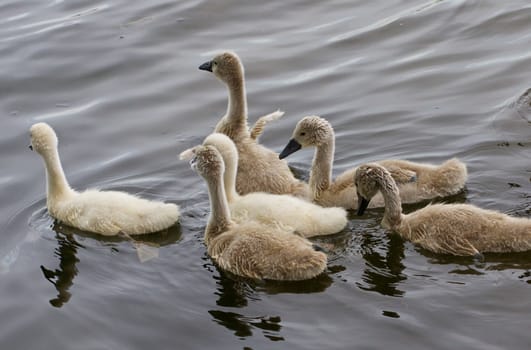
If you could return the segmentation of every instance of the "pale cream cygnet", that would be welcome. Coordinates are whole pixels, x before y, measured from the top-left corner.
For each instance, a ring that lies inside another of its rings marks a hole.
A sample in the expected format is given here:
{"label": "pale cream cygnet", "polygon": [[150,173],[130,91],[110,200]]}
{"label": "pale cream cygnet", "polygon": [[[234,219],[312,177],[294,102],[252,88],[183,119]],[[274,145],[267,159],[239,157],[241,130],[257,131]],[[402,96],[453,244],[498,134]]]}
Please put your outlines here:
{"label": "pale cream cygnet", "polygon": [[45,164],[47,183],[47,207],[51,216],[65,224],[86,231],[109,236],[121,233],[128,235],[134,235],[150,233],[160,231],[174,225],[179,219],[179,209],[177,205],[144,199],[127,193],[115,191],[102,191],[94,189],[78,192],[70,187],[65,176],[58,153],[58,139],[53,129],[47,123],[37,123],[30,128],[31,140],[31,148],[42,156]]}
{"label": "pale cream cygnet", "polygon": [[[210,145],[215,147],[221,154],[225,163],[224,182],[225,191],[233,220],[238,223],[248,220],[254,220],[267,225],[286,225],[294,229],[298,234],[307,237],[332,234],[341,231],[347,225],[347,213],[345,209],[338,207],[325,208],[315,204],[290,195],[278,195],[262,192],[254,192],[243,195],[237,193],[235,187],[238,159],[238,153],[233,141],[224,134],[214,133],[204,139],[203,145]],[[194,152],[194,148],[183,152],[180,158],[190,158]]]}

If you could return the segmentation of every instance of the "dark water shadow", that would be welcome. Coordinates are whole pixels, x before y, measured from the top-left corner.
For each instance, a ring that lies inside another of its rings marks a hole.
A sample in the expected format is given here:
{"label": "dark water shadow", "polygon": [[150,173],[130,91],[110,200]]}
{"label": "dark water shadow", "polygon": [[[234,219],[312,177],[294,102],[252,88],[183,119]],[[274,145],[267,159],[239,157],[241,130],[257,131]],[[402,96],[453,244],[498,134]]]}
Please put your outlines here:
{"label": "dark water shadow", "polygon": [[[215,293],[218,297],[216,304],[220,306],[241,308],[247,306],[249,300],[260,300],[259,293],[273,294],[279,294],[283,293],[300,294],[321,293],[333,284],[333,279],[325,272],[311,279],[300,281],[288,281],[256,280],[235,275],[229,272],[217,269],[219,275],[214,277],[217,285],[217,289]],[[328,272],[334,272],[332,268]],[[211,264],[210,267],[216,266]]]}
{"label": "dark water shadow", "polygon": [[69,289],[73,285],[73,281],[78,272],[76,265],[79,261],[77,257],[77,252],[78,248],[83,247],[75,239],[73,235],[69,234],[64,234],[56,231],[55,239],[58,241],[58,247],[53,254],[59,258],[59,268],[52,270],[40,265],[40,268],[46,280],[53,284],[58,293],[56,297],[49,300],[51,305],[58,308],[61,307],[70,300],[71,296]]}
{"label": "dark water shadow", "polygon": [[58,247],[53,254],[59,258],[59,267],[55,269],[48,268],[42,265],[39,265],[45,279],[52,283],[58,292],[57,296],[49,301],[52,306],[59,308],[69,301],[71,297],[70,289],[74,283],[74,278],[77,276],[78,270],[75,265],[80,261],[77,256],[78,250],[86,247],[76,240],[76,236],[89,238],[106,243],[132,242],[134,244],[145,244],[154,247],[160,247],[175,243],[181,239],[181,232],[180,225],[177,224],[165,230],[150,234],[136,236],[131,239],[126,237],[116,236],[104,236],[87,232],[71,227],[62,224],[55,221],[51,228],[55,233],[55,238],[58,243]]}
{"label": "dark water shadow", "polygon": [[432,264],[443,265],[459,265],[448,273],[464,275],[483,275],[490,271],[516,270],[517,274],[517,278],[526,283],[531,284],[531,251],[512,253],[483,253],[484,261],[479,261],[472,257],[458,256],[443,254],[437,254],[427,250],[417,247],[416,250],[423,255],[428,258],[428,262]]}
{"label": "dark water shadow", "polygon": [[[334,282],[328,273],[335,273],[333,268],[312,279],[301,281],[282,281],[258,280],[241,277],[217,268],[205,254],[204,259],[209,261],[203,265],[211,272],[217,271],[218,275],[212,277],[216,280],[217,288],[215,294],[218,298],[216,302],[217,306],[244,309],[250,301],[259,301],[261,293],[270,294],[290,293],[297,294],[319,293],[324,291]],[[281,341],[285,338],[279,334],[281,330],[281,320],[279,316],[248,316],[238,313],[221,309],[208,311],[216,323],[225,327],[241,339],[252,336],[255,331],[261,331],[264,336],[272,341]]]}
{"label": "dark water shadow", "polygon": [[272,341],[282,341],[286,339],[279,334],[282,328],[281,323],[281,318],[278,316],[247,316],[237,313],[219,310],[209,310],[208,313],[213,317],[213,321],[225,327],[235,335],[241,339],[245,339],[247,337],[253,336],[253,331],[261,331],[264,336],[265,337]]}
{"label": "dark water shadow", "polygon": [[400,297],[406,293],[399,288],[400,284],[407,279],[407,275],[403,273],[405,266],[401,263],[404,258],[405,243],[403,239],[396,235],[390,235],[387,237],[381,237],[370,235],[364,235],[362,239],[362,255],[365,262],[365,267],[363,271],[362,278],[363,283],[359,282],[356,284],[361,290],[375,292],[387,296]]}
{"label": "dark water shadow", "polygon": [[216,304],[220,306],[242,308],[248,306],[248,300],[257,300],[259,299],[254,288],[252,280],[243,278],[218,269],[219,275],[214,277],[217,286],[215,294],[217,297]]}
{"label": "dark water shadow", "polygon": [[164,230],[152,233],[131,236],[131,238],[120,235],[112,236],[106,236],[98,234],[80,230],[76,228],[54,221],[52,228],[53,231],[67,235],[78,236],[87,238],[106,243],[117,243],[124,242],[143,243],[154,246],[164,246],[176,243],[181,239],[181,229],[180,222]]}

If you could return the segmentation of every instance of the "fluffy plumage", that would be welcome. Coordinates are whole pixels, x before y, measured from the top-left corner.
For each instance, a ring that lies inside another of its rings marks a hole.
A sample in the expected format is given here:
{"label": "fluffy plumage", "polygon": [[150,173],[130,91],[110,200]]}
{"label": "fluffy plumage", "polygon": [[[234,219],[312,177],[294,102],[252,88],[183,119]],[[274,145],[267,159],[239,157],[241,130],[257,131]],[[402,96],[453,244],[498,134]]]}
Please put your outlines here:
{"label": "fluffy plumage", "polygon": [[[235,187],[238,159],[238,152],[232,140],[224,134],[214,133],[204,139],[203,145],[210,145],[215,147],[222,156],[225,164],[224,185],[232,217],[235,222],[243,222],[247,220],[254,220],[266,225],[279,226],[288,226],[294,229],[298,234],[307,237],[332,234],[340,231],[347,225],[347,214],[345,210],[339,207],[325,208],[290,195],[278,195],[261,192],[255,192],[242,195],[237,194]],[[188,158],[195,152],[191,149],[183,152],[181,158]]]}
{"label": "fluffy plumage", "polygon": [[[332,172],[335,144],[335,136],[333,128],[326,119],[316,116],[307,116],[300,120],[295,127],[292,138],[278,157],[284,158],[302,148],[309,147],[316,147],[311,170],[309,184],[313,200],[317,203],[324,206],[339,206],[349,209],[357,209],[356,187],[352,181],[356,168],[349,169],[341,174],[334,180],[332,180]],[[389,170],[399,185],[401,200],[405,203],[413,203],[424,200],[452,195],[462,190],[467,178],[467,170],[465,164],[454,158],[439,165],[424,164],[401,160],[383,160],[377,162]],[[371,207],[380,207],[384,204],[382,195],[378,194],[371,202]]]}
{"label": "fluffy plumage", "polygon": [[239,152],[238,172],[236,186],[237,192],[243,194],[254,192],[265,192],[279,194],[290,194],[300,197],[309,198],[308,185],[296,179],[290,170],[286,162],[278,159],[278,154],[257,143],[257,139],[267,121],[261,124],[257,123],[250,133],[247,121],[247,106],[243,66],[238,56],[231,52],[225,52],[215,56],[211,61],[203,63],[199,68],[211,72],[227,86],[229,94],[227,112],[217,124],[215,131],[227,135],[234,141]]}
{"label": "fluffy plumage", "polygon": [[77,192],[70,187],[66,179],[60,160],[57,147],[58,143],[57,137],[53,129],[47,123],[37,123],[30,128],[31,140],[31,148],[41,155],[45,163],[47,182],[47,207],[51,216],[67,225],[83,230],[104,235],[114,235],[121,233],[132,235],[150,233],[162,230],[171,226],[176,223],[179,217],[179,207],[174,204],[146,200],[130,194],[116,191],[109,191],[89,190],[82,192]]}
{"label": "fluffy plumage", "polygon": [[192,168],[198,172],[205,180],[208,186],[211,211],[205,233],[205,242],[208,253],[221,268],[237,275],[259,279],[286,280],[302,280],[315,277],[325,270],[327,262],[326,254],[314,250],[311,243],[305,238],[295,235],[292,230],[275,228],[252,221],[237,223],[232,221],[223,183],[224,163],[221,155],[215,147],[202,145],[194,148],[194,158],[190,161]]}
{"label": "fluffy plumage", "polygon": [[395,232],[404,238],[433,252],[457,255],[477,255],[483,252],[515,252],[531,250],[531,219],[513,217],[491,210],[482,209],[468,204],[436,204],[428,206],[406,215],[402,213],[398,187],[388,171],[383,167],[377,164],[366,164],[361,166],[356,170],[355,177],[360,203],[357,215],[362,215],[370,199],[379,191],[383,193],[385,204],[385,211],[382,226]]}

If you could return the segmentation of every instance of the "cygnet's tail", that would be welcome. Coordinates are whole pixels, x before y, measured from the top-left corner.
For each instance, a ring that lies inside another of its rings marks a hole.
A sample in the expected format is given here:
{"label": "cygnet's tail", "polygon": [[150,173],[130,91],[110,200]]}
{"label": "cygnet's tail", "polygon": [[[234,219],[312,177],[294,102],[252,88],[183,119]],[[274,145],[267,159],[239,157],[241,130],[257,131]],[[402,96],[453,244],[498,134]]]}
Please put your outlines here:
{"label": "cygnet's tail", "polygon": [[259,136],[263,133],[264,128],[269,122],[274,121],[282,117],[285,113],[285,112],[278,110],[274,112],[263,116],[259,118],[258,119],[255,123],[251,129],[250,135],[251,139],[256,140],[258,140]]}
{"label": "cygnet's tail", "polygon": [[436,183],[436,187],[440,189],[440,196],[447,196],[456,194],[463,190],[468,176],[466,164],[465,164],[456,158],[452,158],[444,162],[438,167],[435,176],[432,177]]}
{"label": "cygnet's tail", "polygon": [[329,235],[337,233],[343,230],[346,226],[348,222],[346,210],[342,208],[336,207],[331,207],[329,208],[319,208],[318,215],[317,216],[319,219],[318,223],[313,227],[313,233],[311,228],[308,233],[305,237],[311,237],[316,236]]}

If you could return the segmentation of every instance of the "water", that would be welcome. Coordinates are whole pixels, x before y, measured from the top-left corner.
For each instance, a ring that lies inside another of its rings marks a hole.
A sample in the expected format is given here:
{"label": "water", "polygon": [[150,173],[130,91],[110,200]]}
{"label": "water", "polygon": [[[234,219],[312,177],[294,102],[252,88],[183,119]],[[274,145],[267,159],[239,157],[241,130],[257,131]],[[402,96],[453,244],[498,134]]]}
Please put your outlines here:
{"label": "water", "polygon": [[[337,133],[335,174],[365,161],[392,157],[437,163],[456,155],[468,164],[470,176],[465,193],[452,199],[529,218],[531,207],[531,117],[529,68],[531,64],[531,4],[527,1],[297,1],[257,4],[241,1],[22,1],[6,0],[0,6],[1,123],[0,138],[0,225],[0,349],[145,349],[154,346],[164,349],[326,349],[379,349],[397,347],[412,349],[527,349],[531,343],[530,320],[531,253],[488,255],[481,265],[470,259],[434,255],[388,234],[377,225],[383,211],[375,210],[361,220],[353,215],[345,232],[319,241],[330,247],[329,271],[318,279],[297,283],[257,283],[224,274],[213,266],[201,240],[209,208],[205,185],[176,155],[203,140],[226,109],[226,91],[219,81],[196,68],[222,48],[238,51],[246,67],[250,120],[279,108],[287,112],[282,120],[269,125],[260,142],[280,152],[298,119],[310,113],[328,117]],[[129,191],[145,197],[179,203],[183,213],[181,224],[162,234],[146,237],[136,244],[123,238],[105,239],[54,224],[45,210],[44,169],[38,155],[29,151],[28,127],[39,120],[50,123],[59,135],[61,157],[70,183],[76,188],[96,187]],[[301,177],[307,177],[312,151],[299,151],[288,159]],[[139,248],[159,247],[157,256],[143,263],[138,256]]]}

